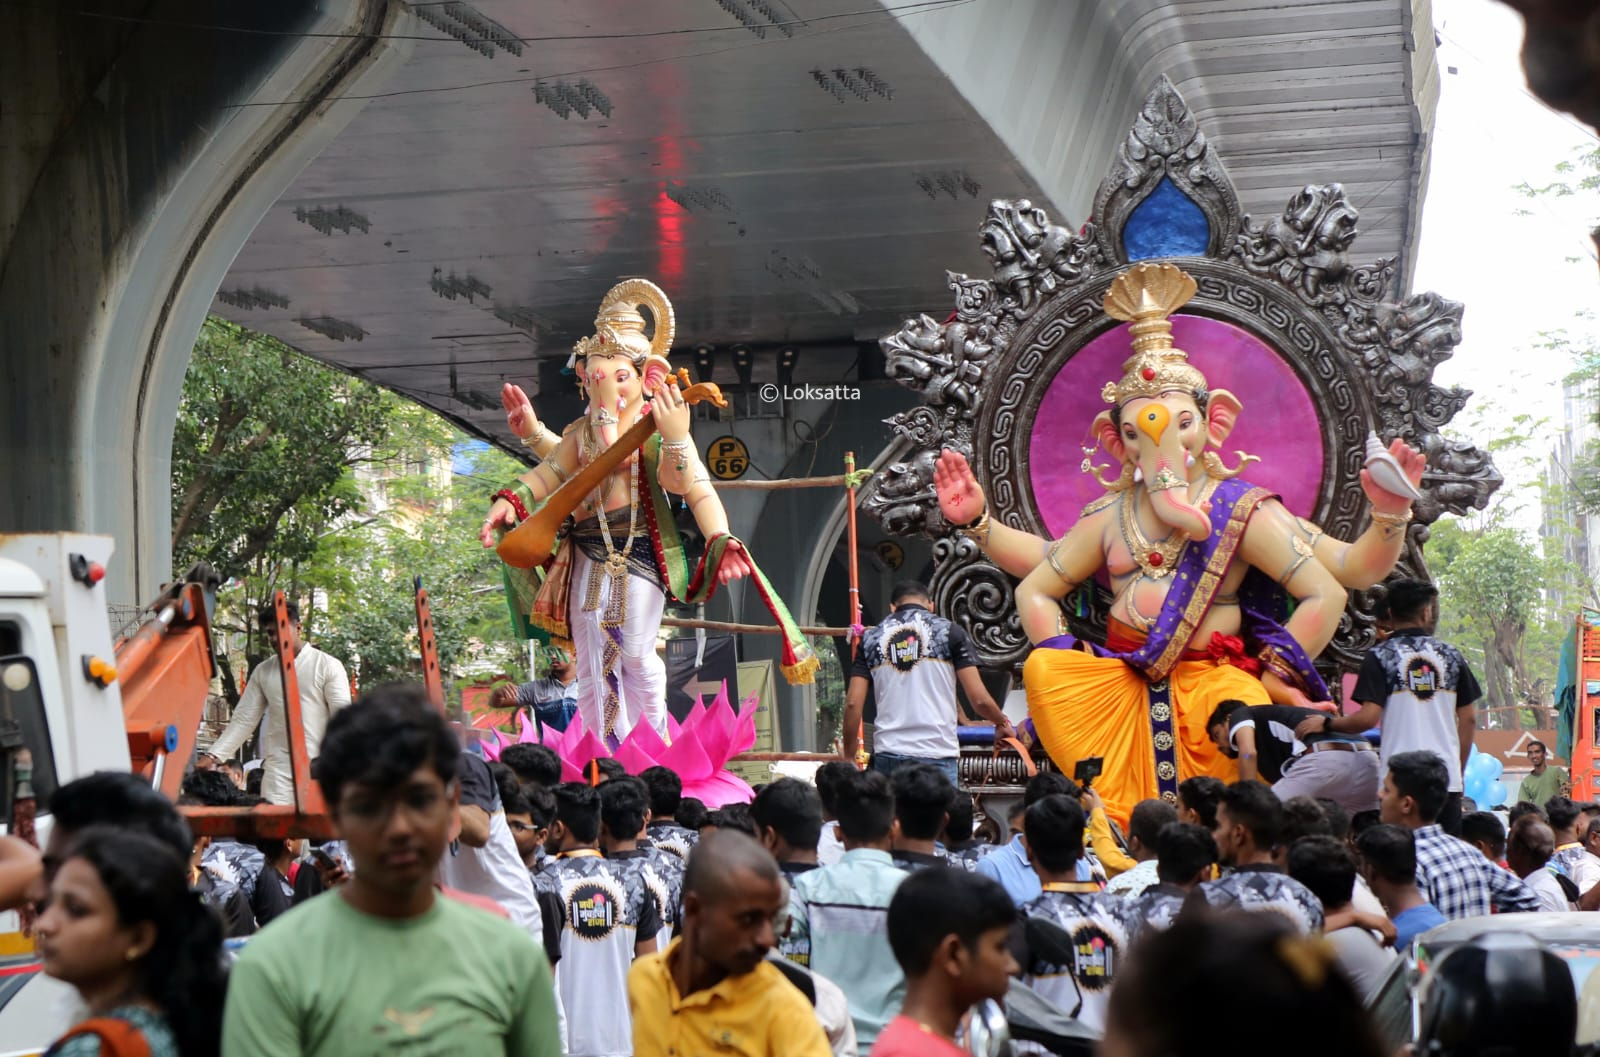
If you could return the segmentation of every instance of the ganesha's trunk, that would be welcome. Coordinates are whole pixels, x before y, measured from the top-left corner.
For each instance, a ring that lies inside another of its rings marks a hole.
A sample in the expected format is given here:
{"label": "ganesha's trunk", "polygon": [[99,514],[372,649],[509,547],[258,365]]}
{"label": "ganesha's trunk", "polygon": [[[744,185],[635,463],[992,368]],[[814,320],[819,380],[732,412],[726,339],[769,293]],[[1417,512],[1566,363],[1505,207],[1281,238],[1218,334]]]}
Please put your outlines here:
{"label": "ganesha's trunk", "polygon": [[1172,461],[1160,455],[1154,462],[1154,472],[1146,466],[1144,474],[1153,509],[1157,517],[1192,540],[1199,541],[1206,539],[1211,533],[1210,519],[1204,512],[1187,500],[1187,475],[1173,466]]}
{"label": "ganesha's trunk", "polygon": [[602,442],[603,449],[609,449],[618,439],[620,424],[620,415],[612,410],[607,405],[620,406],[620,402],[609,400],[603,395],[596,394],[591,404],[590,417]]}

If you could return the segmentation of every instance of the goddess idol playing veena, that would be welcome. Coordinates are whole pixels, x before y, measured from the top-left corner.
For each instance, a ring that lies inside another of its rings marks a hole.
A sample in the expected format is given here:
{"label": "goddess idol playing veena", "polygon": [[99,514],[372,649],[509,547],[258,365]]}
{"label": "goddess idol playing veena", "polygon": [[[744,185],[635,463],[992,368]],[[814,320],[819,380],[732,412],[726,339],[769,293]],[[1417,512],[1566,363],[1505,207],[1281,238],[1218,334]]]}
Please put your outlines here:
{"label": "goddess idol playing veena", "polygon": [[[1354,543],[1342,542],[1288,511],[1273,494],[1238,477],[1254,457],[1244,456],[1230,469],[1218,453],[1243,407],[1233,393],[1213,388],[1173,342],[1170,316],[1195,295],[1195,280],[1171,264],[1140,264],[1117,277],[1103,302],[1108,316],[1131,323],[1132,355],[1102,395],[1110,406],[1092,425],[1100,447],[1121,465],[1116,478],[1098,477],[1108,494],[1089,504],[1067,534],[1054,542],[990,520],[983,493],[962,454],[944,451],[933,477],[943,516],[977,543],[996,566],[1023,579],[1015,592],[1019,617],[1033,648],[1023,668],[1030,719],[1053,761],[1068,772],[1082,757],[1105,757],[1098,788],[1113,815],[1125,819],[1136,801],[1157,796],[1172,801],[1180,780],[1204,773],[1232,781],[1237,769],[1207,738],[1205,720],[1221,700],[1327,707],[1328,690],[1312,663],[1336,632],[1350,589],[1370,586],[1387,576],[1400,554],[1425,459],[1399,440],[1370,459],[1360,478],[1372,507],[1370,525]],[[1066,632],[1060,601],[1104,570],[1113,598],[1105,644],[1083,642]]]}
{"label": "goddess idol playing veena", "polygon": [[[500,555],[507,560],[507,590],[522,632],[533,626],[573,645],[580,721],[613,751],[641,720],[667,736],[666,672],[655,648],[667,591],[683,603],[703,602],[718,584],[749,576],[784,631],[783,674],[792,682],[808,682],[819,663],[743,544],[729,533],[726,513],[701,465],[690,434],[690,408],[665,359],[674,338],[674,315],[664,292],[644,279],[627,279],[604,297],[595,320],[596,333],[578,342],[569,362],[588,401],[587,415],[567,426],[560,438],[539,424],[525,391],[508,383],[502,393],[509,426],[542,462],[497,494],[479,537],[486,547],[495,545],[498,532],[529,521],[500,544]],[[707,544],[698,566],[691,573],[667,494],[682,496]],[[512,545],[541,521],[565,526],[555,549]],[[650,309],[654,334],[646,338],[640,306]]]}

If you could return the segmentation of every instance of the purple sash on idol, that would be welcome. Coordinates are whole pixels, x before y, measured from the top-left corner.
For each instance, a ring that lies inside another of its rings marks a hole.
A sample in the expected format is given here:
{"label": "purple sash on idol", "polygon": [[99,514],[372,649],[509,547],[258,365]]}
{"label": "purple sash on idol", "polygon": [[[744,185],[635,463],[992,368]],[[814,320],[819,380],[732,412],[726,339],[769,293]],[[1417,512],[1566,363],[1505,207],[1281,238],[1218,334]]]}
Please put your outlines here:
{"label": "purple sash on idol", "polygon": [[[1208,644],[1188,642],[1210,606],[1231,563],[1250,516],[1261,502],[1276,497],[1269,491],[1236,479],[1219,483],[1212,497],[1211,533],[1205,541],[1187,543],[1179,559],[1165,603],[1143,646],[1122,654],[1089,642],[1095,656],[1119,659],[1142,672],[1152,683],[1164,680],[1188,647],[1204,650]],[[1315,701],[1328,700],[1328,688],[1304,650],[1282,626],[1288,611],[1288,598],[1281,587],[1257,569],[1248,571],[1239,592],[1246,652],[1253,656],[1270,647],[1304,682],[1303,690]],[[1068,649],[1081,647],[1078,638],[1063,634],[1038,643],[1039,649]]]}

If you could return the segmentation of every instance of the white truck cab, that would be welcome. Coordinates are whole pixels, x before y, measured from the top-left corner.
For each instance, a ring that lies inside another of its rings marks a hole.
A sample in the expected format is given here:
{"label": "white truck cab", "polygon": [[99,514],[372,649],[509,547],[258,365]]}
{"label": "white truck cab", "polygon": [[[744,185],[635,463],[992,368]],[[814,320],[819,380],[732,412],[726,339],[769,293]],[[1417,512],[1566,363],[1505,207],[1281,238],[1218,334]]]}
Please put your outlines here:
{"label": "white truck cab", "polygon": [[[36,830],[41,846],[49,839],[49,799],[60,784],[97,770],[130,770],[130,757],[103,578],[113,552],[112,540],[103,536],[55,533],[0,535],[0,832],[9,832],[16,816],[18,793],[32,791],[36,807]],[[31,937],[23,935],[17,913],[0,913],[0,1057],[38,1053],[51,1042],[76,999],[75,991],[38,973]]]}

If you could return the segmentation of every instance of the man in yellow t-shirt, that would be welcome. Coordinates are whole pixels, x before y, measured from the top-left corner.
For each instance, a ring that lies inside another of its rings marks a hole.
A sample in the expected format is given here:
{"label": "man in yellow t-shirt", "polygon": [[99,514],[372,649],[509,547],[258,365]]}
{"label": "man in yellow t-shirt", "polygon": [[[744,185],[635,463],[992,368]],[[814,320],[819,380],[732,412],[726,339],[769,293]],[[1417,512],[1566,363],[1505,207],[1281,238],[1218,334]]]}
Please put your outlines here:
{"label": "man in yellow t-shirt", "polygon": [[757,843],[744,834],[724,828],[699,841],[690,857],[682,886],[682,935],[663,952],[638,959],[629,974],[628,991],[633,1023],[634,1057],[656,1057],[713,1052],[739,1057],[829,1057],[832,1051],[816,1014],[800,990],[765,956],[777,941],[772,923],[787,901],[777,862]]}

